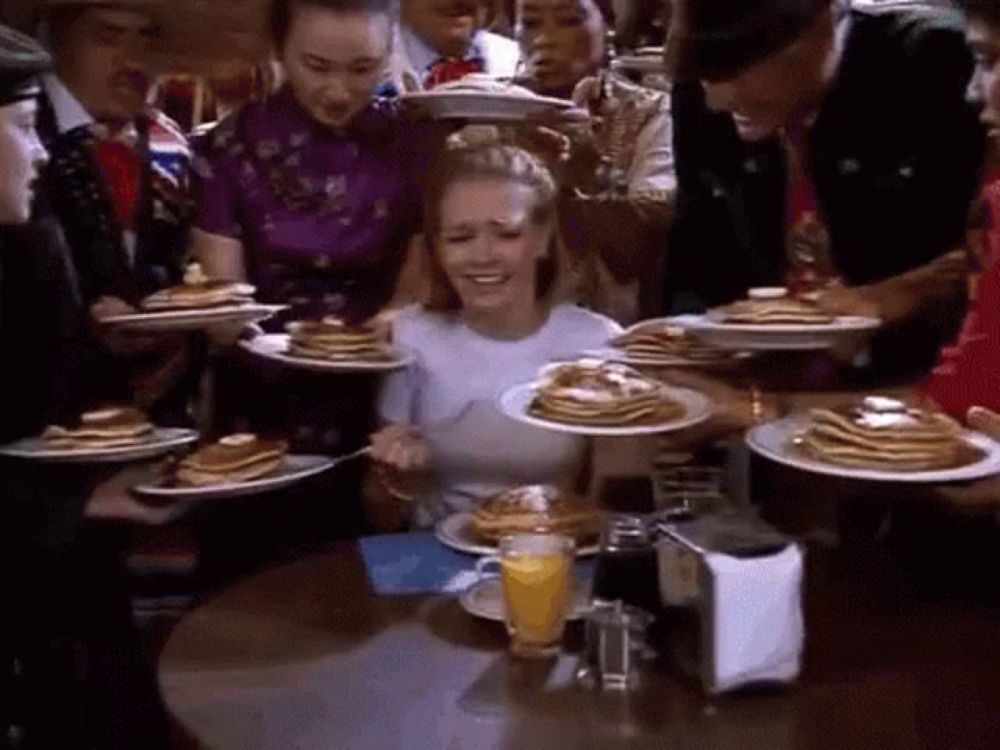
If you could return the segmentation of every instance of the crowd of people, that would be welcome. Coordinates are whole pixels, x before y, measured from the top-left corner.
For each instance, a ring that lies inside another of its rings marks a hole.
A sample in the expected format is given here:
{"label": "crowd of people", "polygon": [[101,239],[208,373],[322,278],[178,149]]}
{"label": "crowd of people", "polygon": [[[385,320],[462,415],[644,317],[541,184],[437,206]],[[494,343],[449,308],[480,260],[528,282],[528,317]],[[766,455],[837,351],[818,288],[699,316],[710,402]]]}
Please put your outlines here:
{"label": "crowd of people", "polygon": [[[168,6],[122,0],[65,0],[46,4],[35,38],[0,26],[0,342],[6,363],[0,399],[0,441],[29,436],[101,402],[134,402],[162,425],[192,424],[212,364],[211,430],[280,433],[300,449],[337,456],[371,442],[375,468],[369,478],[352,468],[283,509],[318,538],[427,524],[504,484],[567,481],[586,486],[593,459],[584,440],[515,423],[497,412],[493,399],[507,386],[530,379],[544,363],[604,345],[622,326],[647,317],[698,310],[745,297],[750,287],[808,287],[830,313],[876,315],[885,325],[869,348],[850,362],[818,357],[793,378],[807,388],[869,373],[910,381],[914,398],[937,406],[994,433],[1000,400],[1000,278],[996,254],[1000,183],[992,159],[1000,132],[1000,1],[959,0],[957,9],[904,2],[853,8],[846,0],[673,0],[665,55],[670,91],[649,89],[611,69],[614,5],[598,0],[517,0],[510,11],[511,38],[484,27],[493,12],[474,0],[402,0],[399,15],[392,0],[272,0],[268,28],[281,82],[205,131],[189,135],[148,104],[158,30]],[[65,724],[21,708],[29,747],[69,747],[53,737],[87,737],[93,747],[155,747],[156,720],[110,721],[96,709],[122,695],[152,695],[138,667],[124,680],[112,665],[131,645],[125,589],[112,542],[86,524],[82,508],[103,474],[4,463],[0,486],[8,548],[43,579],[19,587],[12,665],[29,698],[77,709]],[[332,315],[355,323],[392,309],[396,341],[416,353],[416,365],[389,377],[321,375],[253,364],[233,344],[261,330],[214,328],[205,336],[116,332],[101,320],[136,308],[143,296],[180,281],[195,258],[209,277],[252,282],[260,300],[290,306],[264,330],[294,319]],[[589,120],[471,127],[416,119],[400,104],[399,93],[446,84],[473,72],[509,79],[539,94],[574,100]],[[720,429],[739,429],[760,416],[760,404],[721,379],[686,377],[718,402]],[[982,501],[1000,500],[1000,486],[987,481],[961,491]],[[126,715],[156,712],[151,698],[133,701]],[[331,504],[333,493],[359,501]]]}

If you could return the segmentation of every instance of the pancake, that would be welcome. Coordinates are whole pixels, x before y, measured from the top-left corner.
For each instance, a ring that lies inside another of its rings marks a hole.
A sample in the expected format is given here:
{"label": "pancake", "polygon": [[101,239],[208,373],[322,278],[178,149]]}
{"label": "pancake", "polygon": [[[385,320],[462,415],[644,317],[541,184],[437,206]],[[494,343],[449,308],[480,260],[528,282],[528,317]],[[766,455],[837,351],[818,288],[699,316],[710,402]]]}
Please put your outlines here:
{"label": "pancake", "polygon": [[472,514],[471,522],[474,533],[482,539],[494,542],[507,535],[517,533],[544,532],[565,534],[580,541],[594,537],[598,533],[599,513],[595,505],[581,498],[549,485],[529,485],[509,489],[495,495],[478,504]]}
{"label": "pancake", "polygon": [[581,360],[577,362],[552,365],[543,368],[535,396],[529,405],[529,413],[544,419],[571,424],[601,426],[616,426],[658,424],[682,418],[685,408],[669,398],[662,384],[644,376],[628,366],[596,360]]}
{"label": "pancake", "polygon": [[388,359],[392,356],[389,344],[390,330],[387,324],[381,321],[371,321],[357,325],[350,325],[340,319],[328,316],[318,321],[300,321],[287,324],[286,329],[289,335],[288,353],[295,356],[313,359],[341,361],[375,361]]}
{"label": "pancake", "polygon": [[186,270],[183,284],[158,291],[144,299],[141,303],[142,309],[148,311],[159,311],[199,309],[250,303],[256,290],[254,286],[246,283],[220,280],[211,280],[204,275],[199,264],[193,263]]}
{"label": "pancake", "polygon": [[915,471],[954,468],[976,460],[976,451],[962,439],[962,428],[956,421],[941,413],[914,408],[896,400],[880,397],[868,397],[859,404],[831,409],[815,409],[810,412],[810,425],[794,438],[794,444],[806,454],[817,460],[838,465],[904,471]]}
{"label": "pancake", "polygon": [[724,322],[736,324],[759,325],[822,325],[834,323],[835,317],[823,311],[815,302],[789,297],[777,297],[742,300],[720,308],[718,312]]}
{"label": "pancake", "polygon": [[612,346],[625,351],[628,355],[639,358],[658,359],[684,359],[694,362],[710,363],[730,359],[732,354],[716,347],[705,344],[682,328],[671,325],[663,321],[653,321],[635,326],[611,341]]}
{"label": "pancake", "polygon": [[272,473],[280,466],[288,452],[288,444],[284,441],[268,441],[248,433],[226,436],[217,442],[202,448],[180,461],[175,468],[176,483],[185,486],[205,486],[234,483],[260,478]]}
{"label": "pancake", "polygon": [[42,432],[42,439],[52,447],[63,448],[98,449],[125,447],[142,444],[148,440],[153,431],[153,426],[142,412],[132,406],[109,406],[82,413],[77,423],[69,426],[51,425]]}
{"label": "pancake", "polygon": [[432,92],[437,93],[469,92],[510,96],[533,99],[540,98],[534,92],[524,87],[501,80],[487,74],[479,73],[469,73],[459,79],[435,86]]}

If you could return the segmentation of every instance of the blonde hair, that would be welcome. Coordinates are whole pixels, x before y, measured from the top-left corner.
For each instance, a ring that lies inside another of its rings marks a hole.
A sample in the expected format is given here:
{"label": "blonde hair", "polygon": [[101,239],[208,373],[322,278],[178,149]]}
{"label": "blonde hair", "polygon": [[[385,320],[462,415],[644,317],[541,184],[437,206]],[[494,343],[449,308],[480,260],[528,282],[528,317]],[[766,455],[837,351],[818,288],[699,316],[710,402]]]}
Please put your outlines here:
{"label": "blonde hair", "polygon": [[432,171],[427,188],[424,209],[424,231],[430,255],[430,292],[426,307],[437,310],[459,310],[462,304],[438,258],[438,245],[441,232],[441,205],[446,192],[456,182],[474,180],[492,180],[522,185],[531,189],[534,199],[529,219],[536,225],[551,224],[552,231],[547,254],[538,260],[536,271],[536,290],[538,299],[550,299],[556,287],[559,274],[559,247],[557,213],[557,189],[553,176],[540,160],[525,149],[516,146],[497,143],[485,145],[451,147],[445,151]]}

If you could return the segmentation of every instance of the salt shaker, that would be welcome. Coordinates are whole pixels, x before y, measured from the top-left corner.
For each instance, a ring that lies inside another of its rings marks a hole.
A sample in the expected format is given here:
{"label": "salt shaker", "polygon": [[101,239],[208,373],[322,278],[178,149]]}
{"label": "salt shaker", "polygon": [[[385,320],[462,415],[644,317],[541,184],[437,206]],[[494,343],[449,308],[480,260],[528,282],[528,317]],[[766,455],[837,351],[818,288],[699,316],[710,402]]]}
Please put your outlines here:
{"label": "salt shaker", "polygon": [[640,609],[624,605],[620,599],[613,602],[596,602],[586,618],[585,633],[585,647],[581,665],[577,672],[577,678],[583,683],[611,690],[628,690],[637,682],[634,655],[644,645],[642,636],[651,619],[649,614]]}

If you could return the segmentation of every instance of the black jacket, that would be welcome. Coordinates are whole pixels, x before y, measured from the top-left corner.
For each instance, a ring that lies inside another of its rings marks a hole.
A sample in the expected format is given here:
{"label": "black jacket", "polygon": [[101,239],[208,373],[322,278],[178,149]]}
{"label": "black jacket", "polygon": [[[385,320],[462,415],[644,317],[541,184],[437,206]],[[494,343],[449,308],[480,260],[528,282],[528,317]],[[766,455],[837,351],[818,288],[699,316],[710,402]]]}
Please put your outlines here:
{"label": "black jacket", "polygon": [[[853,10],[840,70],[820,109],[809,140],[809,168],[830,236],[833,260],[849,284],[862,284],[887,278],[929,261],[961,243],[983,153],[984,136],[976,115],[964,98],[972,62],[957,18],[945,12]],[[672,94],[678,180],[677,215],[667,258],[666,299],[670,312],[698,310],[742,297],[749,287],[783,284],[786,174],[785,154],[777,140],[746,144],[738,138],[730,115],[709,112],[700,83],[679,83]]]}
{"label": "black jacket", "polygon": [[108,189],[93,154],[94,139],[85,128],[59,133],[54,110],[45,94],[41,98],[38,129],[51,158],[42,175],[42,208],[57,217],[72,255],[84,301],[89,304],[102,295],[116,296],[134,305],[153,291],[178,282],[187,250],[189,209],[184,176],[180,195],[164,195],[151,156],[152,118],[138,118],[139,141],[138,147],[141,169],[136,225],[135,264],[129,267],[122,230],[116,218]]}

